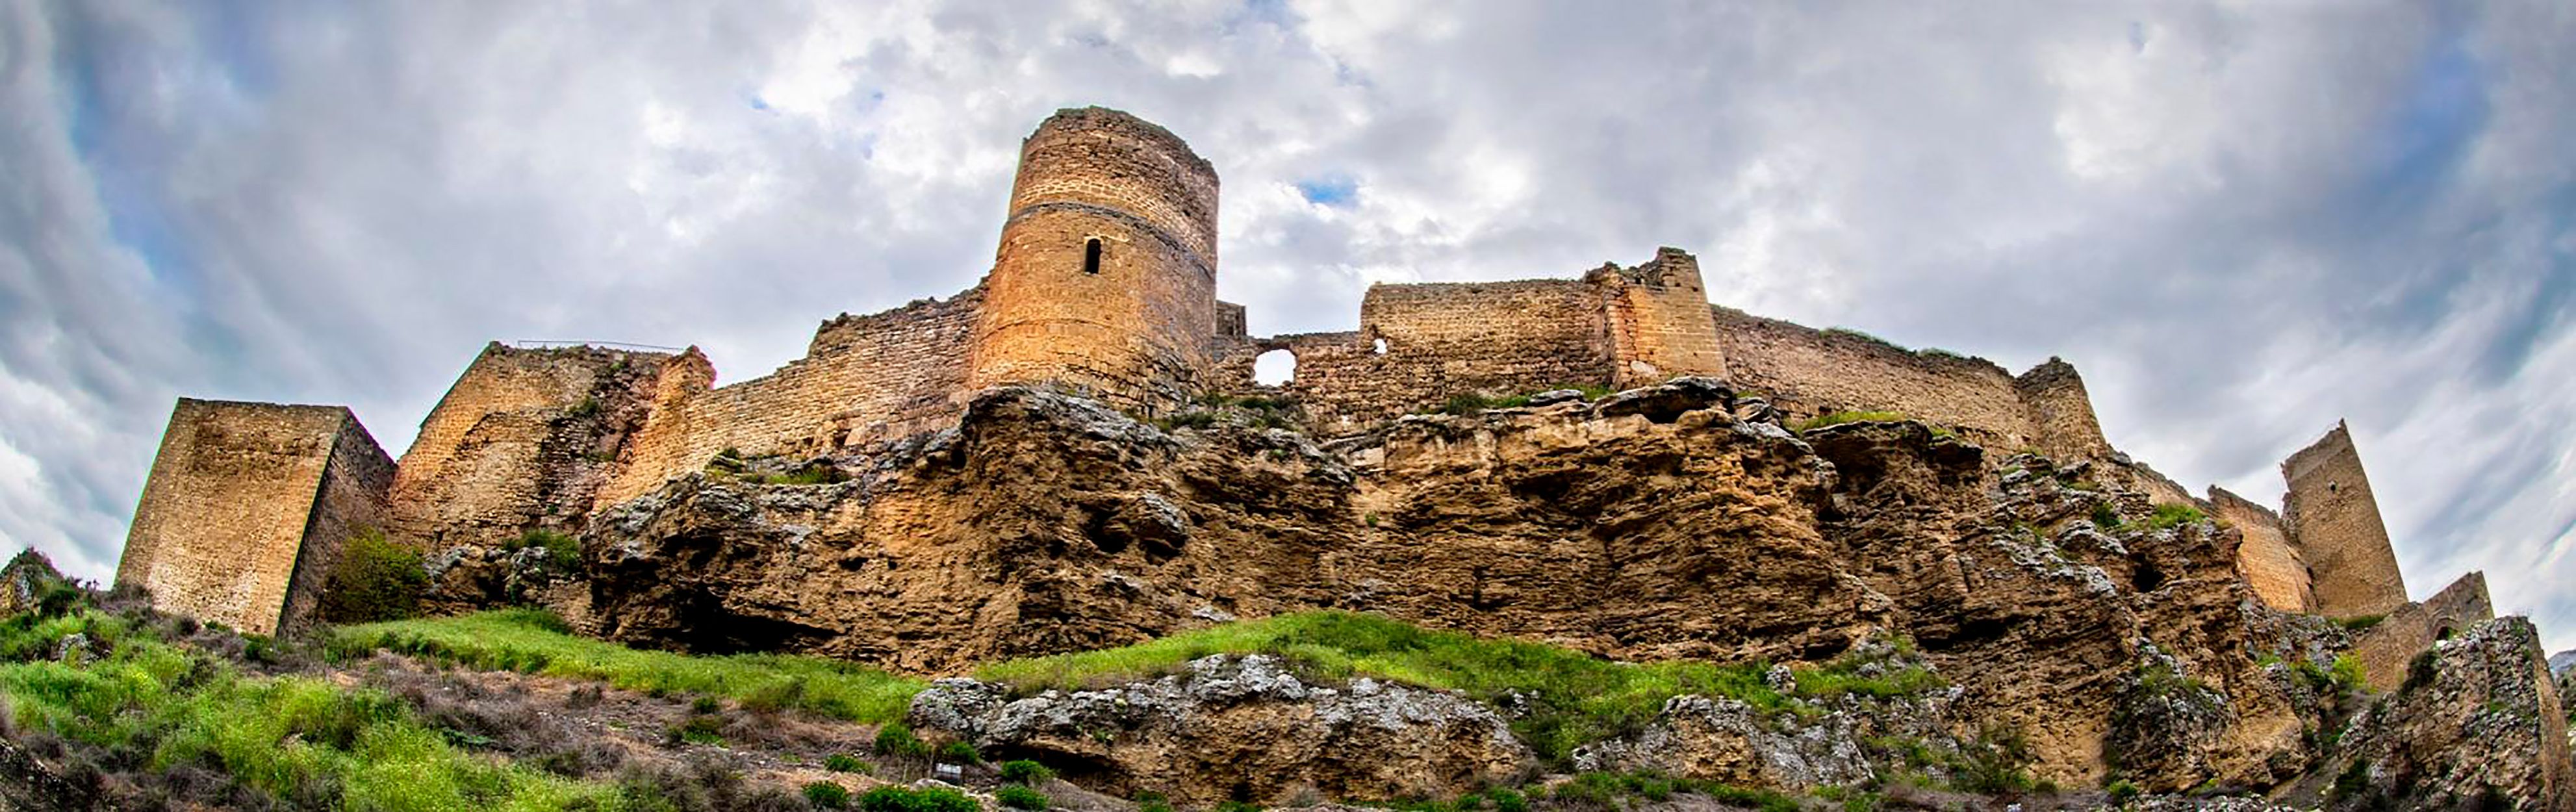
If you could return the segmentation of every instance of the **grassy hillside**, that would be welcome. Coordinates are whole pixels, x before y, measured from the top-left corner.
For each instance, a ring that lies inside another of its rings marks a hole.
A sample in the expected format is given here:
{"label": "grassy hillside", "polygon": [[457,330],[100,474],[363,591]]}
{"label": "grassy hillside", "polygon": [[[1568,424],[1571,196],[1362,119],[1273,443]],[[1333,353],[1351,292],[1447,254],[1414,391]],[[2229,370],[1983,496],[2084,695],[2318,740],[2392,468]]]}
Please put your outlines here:
{"label": "grassy hillside", "polygon": [[891,675],[878,669],[821,657],[767,654],[700,656],[632,649],[570,634],[560,619],[538,609],[507,609],[454,617],[394,621],[338,628],[329,632],[327,650],[337,659],[383,650],[424,657],[478,669],[511,671],[601,681],[618,688],[656,695],[693,694],[732,698],[757,709],[793,708],[832,718],[875,723],[900,720],[913,696],[925,686],[924,681]]}
{"label": "grassy hillside", "polygon": [[559,778],[503,760],[459,750],[388,693],[297,675],[262,676],[246,668],[272,656],[265,640],[248,638],[237,659],[179,642],[195,636],[218,642],[245,640],[201,630],[188,621],[161,621],[81,607],[49,618],[25,613],[0,621],[0,698],[5,698],[7,728],[60,738],[73,772],[91,780],[115,780],[143,785],[149,795],[268,806],[281,799],[294,807],[330,807],[354,810],[551,810],[577,806],[607,810],[633,808],[614,787]]}

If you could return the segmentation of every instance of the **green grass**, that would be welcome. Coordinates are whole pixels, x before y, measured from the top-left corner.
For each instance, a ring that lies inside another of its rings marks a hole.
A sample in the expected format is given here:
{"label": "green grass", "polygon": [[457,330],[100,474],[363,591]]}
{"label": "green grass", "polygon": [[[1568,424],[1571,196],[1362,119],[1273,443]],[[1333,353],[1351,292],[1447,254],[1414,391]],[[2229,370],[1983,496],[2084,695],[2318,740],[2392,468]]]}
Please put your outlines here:
{"label": "green grass", "polygon": [[1904,414],[1891,411],[1837,411],[1796,423],[1792,427],[1794,431],[1803,432],[1834,425],[1856,422],[1879,422],[1902,421],[1910,419]]}
{"label": "green grass", "polygon": [[2152,515],[2144,521],[2144,526],[2151,531],[2174,528],[2184,524],[2206,521],[2208,517],[2196,507],[2185,504],[2164,504],[2156,506]]}
{"label": "green grass", "polygon": [[1793,699],[1763,684],[1764,663],[1723,665],[1695,662],[1619,664],[1565,649],[1528,642],[1479,639],[1456,633],[1426,630],[1377,616],[1322,610],[1233,623],[1122,648],[1013,661],[979,668],[978,678],[1005,683],[1020,693],[1100,687],[1177,672],[1189,661],[1214,654],[1268,653],[1282,656],[1310,679],[1328,682],[1370,677],[1437,689],[1455,690],[1487,702],[1518,693],[1532,710],[1512,724],[1515,732],[1544,755],[1561,759],[1572,747],[1633,731],[1652,719],[1668,698],[1689,693],[1734,698],[1768,711],[1790,711]]}
{"label": "green grass", "polygon": [[[495,758],[460,751],[390,695],[371,689],[347,689],[318,678],[247,676],[228,662],[175,645],[119,617],[85,609],[49,619],[23,614],[0,622],[0,691],[18,729],[40,729],[132,759],[144,770],[160,772],[182,764],[210,766],[271,797],[352,810],[553,810],[583,802],[601,810],[622,808],[626,800],[608,785],[571,781]],[[24,658],[38,646],[73,630],[87,634],[110,649],[99,659],[73,662]]]}
{"label": "green grass", "polygon": [[578,570],[581,563],[578,541],[570,535],[542,529],[530,529],[503,544],[503,549],[512,553],[531,548],[544,550],[549,564],[563,570]]}
{"label": "green grass", "polygon": [[505,670],[601,681],[620,688],[660,695],[690,693],[729,697],[755,708],[793,708],[835,718],[878,723],[899,720],[925,683],[864,666],[821,657],[766,654],[699,656],[635,649],[566,634],[559,619],[536,609],[491,610],[466,616],[386,622],[338,628],[331,632],[327,648],[334,657],[356,657],[381,649],[489,670]]}

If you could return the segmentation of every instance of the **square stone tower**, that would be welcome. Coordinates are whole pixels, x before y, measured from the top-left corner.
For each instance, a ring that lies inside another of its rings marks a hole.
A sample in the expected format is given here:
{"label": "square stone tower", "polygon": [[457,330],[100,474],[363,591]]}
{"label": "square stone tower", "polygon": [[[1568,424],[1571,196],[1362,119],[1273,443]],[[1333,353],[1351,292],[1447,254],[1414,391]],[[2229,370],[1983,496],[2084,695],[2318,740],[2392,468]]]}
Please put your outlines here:
{"label": "square stone tower", "polygon": [[2288,486],[2282,519],[2310,572],[2314,611],[2333,617],[2384,615],[2408,603],[2406,589],[2373,493],[2345,423],[2341,421],[2321,439],[2291,456],[2280,467]]}
{"label": "square stone tower", "polygon": [[156,608],[265,635],[302,626],[310,616],[345,539],[380,522],[395,466],[346,407],[211,401],[182,398],[177,402],[131,526],[115,581],[149,590]]}

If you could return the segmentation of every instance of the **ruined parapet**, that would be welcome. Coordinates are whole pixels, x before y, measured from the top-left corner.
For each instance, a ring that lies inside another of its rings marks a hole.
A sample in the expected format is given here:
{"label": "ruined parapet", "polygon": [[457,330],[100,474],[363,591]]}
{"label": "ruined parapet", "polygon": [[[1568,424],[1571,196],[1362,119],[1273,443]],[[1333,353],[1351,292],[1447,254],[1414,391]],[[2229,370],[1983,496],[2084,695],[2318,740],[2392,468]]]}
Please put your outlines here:
{"label": "ruined parapet", "polygon": [[1648,386],[1678,376],[1726,377],[1726,366],[1696,258],[1680,248],[1662,247],[1651,261],[1629,269],[1607,264],[1587,275],[1585,280],[1604,287],[1607,321],[1615,363],[1614,379],[1620,387]]}
{"label": "ruined parapet", "polygon": [[2284,525],[2309,568],[2317,612],[2331,616],[2350,617],[2389,613],[2407,602],[2407,594],[2391,543],[2355,447],[2345,425],[2340,421],[2323,438],[2294,454],[2280,466],[2288,487],[2283,514]]}
{"label": "ruined parapet", "polygon": [[380,523],[395,466],[347,408],[179,399],[177,403],[137,508],[117,575],[117,584],[148,589],[157,608],[263,635],[302,626],[309,618],[345,539]]}
{"label": "ruined parapet", "polygon": [[2423,603],[2431,626],[2431,637],[2436,640],[2448,639],[2455,633],[2495,617],[2483,572],[2473,571],[2465,574]]}
{"label": "ruined parapet", "polygon": [[595,347],[517,348],[494,342],[475,358],[422,423],[420,433],[402,459],[391,491],[389,524],[395,538],[432,550],[460,543],[489,543],[536,527],[573,531],[633,435],[647,421],[662,364],[672,355]]}
{"label": "ruined parapet", "polygon": [[2236,529],[2241,536],[2236,565],[2237,571],[2266,605],[2288,612],[2312,612],[2314,607],[2307,566],[2289,540],[2278,515],[2268,508],[2213,485],[2208,490],[2208,501],[2216,518]]}
{"label": "ruined parapet", "polygon": [[595,507],[613,504],[650,492],[670,478],[703,463],[692,455],[697,421],[692,418],[698,401],[711,387],[715,373],[711,362],[698,347],[692,346],[661,362],[648,415],[609,481],[597,492]]}
{"label": "ruined parapet", "polygon": [[1014,383],[1048,383],[1151,412],[1198,395],[1217,323],[1215,298],[1218,180],[1211,165],[1168,131],[1123,112],[1094,107],[1058,111],[1025,140],[1010,205],[973,339],[966,381],[969,390]]}
{"label": "ruined parapet", "polygon": [[[1909,350],[1861,332],[1837,328],[1821,330],[1713,305],[1712,312],[1730,381],[1740,390],[1763,396],[1793,421],[1841,411],[1891,411],[1952,429],[1990,449],[2047,451],[2020,382],[1993,361],[1935,350]],[[2034,381],[2058,380],[2040,370],[2033,370]],[[2040,388],[2065,395],[2069,390],[2054,386]],[[2082,397],[2078,381],[2070,394]]]}
{"label": "ruined parapet", "polygon": [[2107,454],[2112,450],[2103,435],[2082,379],[2073,365],[2053,356],[2048,361],[2029,370],[2014,379],[2014,386],[2030,416],[2032,442],[2049,457],[2060,459],[2077,459]]}

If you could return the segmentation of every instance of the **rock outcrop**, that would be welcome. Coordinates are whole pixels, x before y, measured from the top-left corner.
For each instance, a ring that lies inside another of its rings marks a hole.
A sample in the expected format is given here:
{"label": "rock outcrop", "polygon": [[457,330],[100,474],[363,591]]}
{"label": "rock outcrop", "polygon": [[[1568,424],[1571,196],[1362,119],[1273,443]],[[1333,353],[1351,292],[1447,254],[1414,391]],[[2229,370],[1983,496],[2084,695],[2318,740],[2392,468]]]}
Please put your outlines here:
{"label": "rock outcrop", "polygon": [[1297,798],[1438,798],[1521,779],[1537,765],[1531,750],[1515,739],[1495,710],[1459,695],[1360,678],[1338,688],[1309,684],[1291,672],[1278,657],[1214,655],[1190,662],[1180,674],[1110,688],[1011,698],[1007,686],[962,679],[943,680],[914,699],[909,720],[917,726],[962,737],[992,757],[1035,757],[1095,790],[1123,796],[1152,790],[1188,806],[1211,805],[1231,800],[1280,805]]}
{"label": "rock outcrop", "polygon": [[2576,811],[2576,761],[2571,761],[2565,708],[2547,670],[2535,628],[2525,618],[2509,617],[2488,621],[2446,640],[2416,659],[2399,689],[2382,697],[2353,720],[2315,772],[2289,795],[2340,810],[2513,808]]}
{"label": "rock outcrop", "polygon": [[[2221,782],[2261,786],[2299,768],[2303,717],[2254,657],[2297,646],[2233,573],[2235,533],[2203,520],[2149,527],[2147,498],[2085,463],[2062,465],[2032,454],[2005,458],[1916,422],[1859,422],[1793,434],[1708,380],[1684,380],[1604,398],[1459,416],[1419,415],[1328,445],[1227,412],[1196,428],[1166,430],[1087,400],[1025,388],[980,393],[956,429],[840,461],[846,482],[794,486],[697,473],[596,516],[583,540],[592,610],[605,637],[703,651],[799,649],[933,673],[991,659],[1119,646],[1233,617],[1324,607],[1373,611],[1435,627],[1547,641],[1618,659],[1822,662],[1882,633],[1910,637],[1958,687],[1961,725],[2015,731],[2029,741],[2043,776],[2088,786],[2112,771],[2105,747],[2157,766],[2132,772],[2153,791]],[[2167,717],[2121,710],[2149,659],[2212,696],[2186,736],[2121,734],[2117,725],[2164,725]]]}

